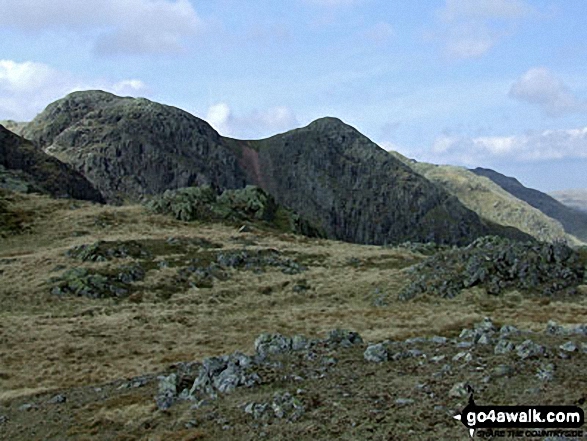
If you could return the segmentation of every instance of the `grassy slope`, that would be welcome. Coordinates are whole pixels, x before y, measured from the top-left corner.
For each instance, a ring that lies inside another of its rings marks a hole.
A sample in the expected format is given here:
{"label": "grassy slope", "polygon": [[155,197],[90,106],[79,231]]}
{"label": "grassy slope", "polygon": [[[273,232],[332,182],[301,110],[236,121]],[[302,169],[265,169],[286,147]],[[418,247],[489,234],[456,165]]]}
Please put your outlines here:
{"label": "grassy slope", "polygon": [[[37,213],[27,233],[0,240],[0,414],[7,413],[38,432],[53,430],[58,438],[66,433],[69,439],[219,439],[223,434],[215,429],[187,430],[183,425],[190,414],[188,403],[168,413],[157,412],[153,407],[154,386],[126,391],[104,383],[143,374],[161,372],[174,362],[195,360],[236,350],[251,352],[253,339],[262,332],[301,333],[315,338],[336,327],[357,330],[367,341],[436,335],[453,335],[487,315],[499,322],[513,323],[524,328],[541,329],[550,317],[562,323],[587,322],[587,303],[584,299],[573,302],[527,299],[514,292],[501,297],[488,297],[475,289],[452,301],[424,296],[408,304],[393,299],[406,279],[402,269],[423,258],[404,249],[364,246],[261,231],[238,233],[236,228],[217,224],[187,224],[165,217],[148,214],[139,206],[110,207],[30,195],[19,198],[18,210]],[[230,279],[216,283],[212,289],[177,290],[168,300],[157,297],[153,288],[171,277],[173,268],[151,272],[139,286],[140,295],[122,301],[64,297],[49,295],[49,279],[74,266],[104,267],[115,263],[81,263],[63,254],[71,247],[100,240],[151,240],[173,237],[201,237],[223,245],[223,249],[274,249],[295,257],[310,270],[293,276],[269,269],[262,274],[232,270]],[[397,394],[408,393],[423,375],[412,361],[380,366],[364,366],[359,349],[343,359],[341,371],[325,383],[302,383],[323,404],[303,422],[303,434],[295,432],[291,425],[275,425],[268,433],[288,439],[332,439],[349,418],[370,418],[371,402],[384,392],[393,401]],[[16,409],[22,404],[52,396],[57,391],[64,391],[73,403],[66,411],[56,410],[23,412]],[[337,387],[358,373],[368,382],[354,384],[356,399],[332,413]],[[235,406],[260,394],[271,394],[271,388],[255,392],[241,391],[218,402],[230,413],[238,412]],[[440,415],[435,439],[455,439],[451,421]],[[391,294],[389,307],[373,307],[374,289]],[[400,430],[414,430],[424,439],[430,420],[426,418]],[[443,396],[459,377],[454,374],[436,384]],[[101,385],[110,394],[107,400],[86,385]],[[250,432],[226,435],[226,439],[254,439]],[[23,431],[11,440],[32,439]],[[296,292],[296,285],[309,286],[308,290]],[[406,418],[413,412],[408,409],[399,413]],[[354,439],[365,437],[365,432],[358,432]],[[459,407],[460,403],[448,400],[448,404]],[[394,439],[375,436],[371,439]]]}
{"label": "grassy slope", "polygon": [[419,162],[414,163],[394,151],[395,156],[403,160],[416,171],[435,183],[441,185],[452,194],[456,196],[466,207],[474,211],[487,220],[503,225],[512,226],[541,240],[550,241],[564,238],[572,244],[581,244],[578,239],[566,233],[558,220],[550,218],[539,210],[512,195],[487,178],[477,175],[462,167],[443,165],[437,165]]}

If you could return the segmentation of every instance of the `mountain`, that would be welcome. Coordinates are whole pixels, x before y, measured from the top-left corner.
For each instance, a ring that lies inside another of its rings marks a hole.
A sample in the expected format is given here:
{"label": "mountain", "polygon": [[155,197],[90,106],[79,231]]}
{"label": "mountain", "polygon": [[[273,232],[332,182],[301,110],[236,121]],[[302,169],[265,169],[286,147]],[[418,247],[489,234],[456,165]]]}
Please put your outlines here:
{"label": "mountain", "polygon": [[587,213],[587,189],[568,189],[570,190],[565,190],[550,192],[549,195],[560,202],[569,207]]}
{"label": "mountain", "polygon": [[571,243],[577,243],[578,239],[567,234],[561,224],[525,202],[517,198],[486,177],[477,175],[464,167],[441,165],[413,161],[396,152],[390,152],[423,176],[442,187],[455,196],[468,208],[483,218],[498,224],[514,227],[534,237],[539,240],[551,242],[556,240],[565,239]]}
{"label": "mountain", "polygon": [[587,241],[587,214],[566,206],[552,197],[537,190],[525,187],[515,178],[506,176],[490,169],[481,168],[477,168],[471,171],[478,175],[487,177],[508,192],[541,211],[548,216],[559,221],[562,225],[566,232],[575,236],[584,242]]}
{"label": "mountain", "polygon": [[207,184],[219,190],[242,188],[249,184],[257,185],[272,195],[277,202],[295,211],[306,220],[326,232],[328,237],[353,242],[374,244],[397,243],[407,241],[465,244],[480,236],[493,233],[526,238],[522,233],[485,222],[446,191],[432,183],[389,154],[353,128],[334,118],[322,118],[305,127],[259,141],[245,141],[222,137],[206,122],[179,109],[142,99],[124,98],[100,91],[74,92],[50,105],[23,129],[23,135],[45,151],[70,164],[98,188],[109,202],[138,201],[145,195],[159,194],[165,190]]}
{"label": "mountain", "polygon": [[220,136],[209,124],[179,109],[152,102],[145,99],[123,98],[101,91],[74,92],[63,99],[52,103],[23,129],[23,135],[52,155],[70,164],[90,180],[109,202],[137,201],[144,195],[153,195],[161,193],[165,190],[207,184],[220,188],[240,188],[246,186],[246,176],[239,167],[236,156]]}
{"label": "mountain", "polygon": [[66,164],[40,150],[28,141],[6,129],[4,126],[0,125],[0,187],[12,190],[44,192],[56,197],[67,197],[98,202],[103,202],[102,196],[86,178]]}

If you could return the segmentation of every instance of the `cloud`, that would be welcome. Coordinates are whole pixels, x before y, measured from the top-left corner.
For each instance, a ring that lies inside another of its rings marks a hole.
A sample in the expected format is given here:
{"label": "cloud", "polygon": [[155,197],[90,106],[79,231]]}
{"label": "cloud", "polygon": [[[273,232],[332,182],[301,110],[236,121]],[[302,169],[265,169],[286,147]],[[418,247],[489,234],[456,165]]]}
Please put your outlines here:
{"label": "cloud", "polygon": [[497,43],[512,32],[511,27],[517,21],[534,13],[534,9],[523,0],[446,0],[444,5],[437,11],[437,15],[439,28],[429,36],[431,40],[439,40],[444,47],[444,51],[451,59],[465,59],[481,57],[494,47]]}
{"label": "cloud", "polygon": [[30,120],[49,103],[62,97],[75,90],[99,89],[109,91],[121,95],[129,95],[133,96],[148,91],[147,85],[138,79],[127,79],[119,81],[110,81],[106,79],[92,78],[79,78],[67,72],[60,71],[46,64],[32,61],[19,62],[12,60],[0,60],[0,119],[13,119],[23,121]]}
{"label": "cloud", "polygon": [[529,70],[520,77],[511,87],[509,94],[511,98],[539,106],[543,110],[546,115],[555,117],[571,113],[580,113],[587,112],[587,100],[582,100],[575,96],[564,83],[549,70],[543,67],[537,67]]}
{"label": "cloud", "polygon": [[289,130],[299,125],[296,117],[294,113],[289,107],[283,106],[274,107],[262,111],[255,110],[245,115],[235,115],[231,108],[227,103],[222,102],[211,106],[208,110],[205,119],[210,124],[220,133],[225,136],[231,136],[241,138],[258,138],[272,135],[278,132]]}
{"label": "cloud", "polygon": [[425,155],[427,160],[435,162],[457,163],[471,166],[475,166],[488,161],[500,160],[522,162],[528,162],[564,159],[587,159],[587,127],[582,128],[563,130],[549,130],[521,135],[505,136],[479,137],[454,136],[444,135],[437,137],[431,148]]}
{"label": "cloud", "polygon": [[71,32],[84,35],[92,40],[95,52],[103,55],[120,54],[154,54],[178,52],[183,49],[185,39],[197,34],[204,28],[203,22],[196,13],[189,0],[90,0],[86,1],[72,0],[54,0],[50,2],[39,2],[35,0],[1,0],[0,5],[0,25],[7,29],[11,28],[22,32],[35,33],[42,31],[52,31]]}

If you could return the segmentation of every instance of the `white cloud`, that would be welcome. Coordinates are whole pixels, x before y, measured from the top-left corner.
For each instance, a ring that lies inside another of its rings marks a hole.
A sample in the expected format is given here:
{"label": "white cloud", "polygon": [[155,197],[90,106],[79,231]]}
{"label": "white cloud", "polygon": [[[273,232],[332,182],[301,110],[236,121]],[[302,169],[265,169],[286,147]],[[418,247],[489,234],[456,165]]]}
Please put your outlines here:
{"label": "white cloud", "polygon": [[205,120],[221,134],[225,136],[231,136],[241,138],[258,138],[272,135],[278,132],[292,129],[298,125],[297,119],[293,111],[289,108],[285,106],[281,106],[273,107],[262,111],[255,110],[245,115],[235,115],[230,107],[227,103],[221,102],[209,107]]}
{"label": "white cloud", "polygon": [[434,162],[457,163],[472,166],[476,166],[487,161],[500,160],[526,162],[575,158],[587,159],[587,127],[583,128],[563,130],[549,130],[522,135],[506,136],[480,137],[453,136],[443,135],[438,137],[434,142],[432,147],[426,154],[426,160]]}
{"label": "white cloud", "polygon": [[205,26],[188,0],[58,0],[40,2],[36,0],[1,0],[0,5],[0,26],[34,33],[47,30],[71,32],[82,34],[92,39],[95,52],[102,54],[128,53],[135,54],[176,52],[182,50],[185,39],[198,33]]}
{"label": "white cloud", "polygon": [[88,78],[79,78],[67,72],[60,71],[46,64],[31,61],[19,62],[12,60],[0,60],[0,119],[13,119],[23,121],[30,120],[49,103],[62,97],[75,90],[100,89],[123,95],[135,95],[146,92],[148,88],[140,79],[129,79],[118,81],[110,81],[106,79]]}
{"label": "white cloud", "polygon": [[490,50],[502,39],[510,33],[512,25],[518,20],[528,16],[535,11],[525,0],[446,0],[444,6],[437,11],[439,27],[431,36],[431,40],[438,40],[443,44],[445,52],[449,57],[458,59],[477,58],[482,56]]}
{"label": "white cloud", "polygon": [[509,92],[509,96],[517,100],[537,105],[549,116],[560,116],[564,114],[587,112],[587,101],[577,98],[562,81],[558,78],[549,70],[543,67],[537,67],[529,70],[520,77],[511,87]]}

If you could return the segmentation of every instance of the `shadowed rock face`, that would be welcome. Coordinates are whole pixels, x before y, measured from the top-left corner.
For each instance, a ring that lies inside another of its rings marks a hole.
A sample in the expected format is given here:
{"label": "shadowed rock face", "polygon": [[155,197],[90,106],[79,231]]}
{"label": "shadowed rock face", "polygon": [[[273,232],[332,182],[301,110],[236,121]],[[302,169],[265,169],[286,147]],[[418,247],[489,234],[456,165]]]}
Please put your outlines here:
{"label": "shadowed rock face", "polygon": [[18,188],[11,188],[26,191],[42,191],[57,197],[67,197],[98,202],[104,202],[101,194],[79,173],[66,164],[36,148],[28,141],[11,132],[0,125],[0,167],[9,176],[11,181],[16,182]]}
{"label": "shadowed rock face", "polygon": [[572,208],[566,206],[552,197],[535,189],[528,188],[523,185],[515,178],[506,176],[490,169],[481,168],[477,168],[471,171],[479,175],[484,176],[490,179],[509,193],[533,206],[548,216],[559,221],[563,226],[566,232],[575,236],[583,241],[587,241],[587,214]]}
{"label": "shadowed rock face", "polygon": [[242,188],[249,184],[257,185],[273,195],[278,203],[294,210],[303,218],[325,231],[328,237],[352,242],[378,244],[412,241],[464,244],[486,234],[518,235],[518,230],[504,230],[486,223],[447,192],[416,173],[353,128],[334,118],[319,119],[307,127],[258,141],[243,141],[222,137],[205,122],[179,109],[155,103],[145,99],[123,98],[99,91],[73,93],[49,106],[26,127],[23,133],[36,144],[78,170],[101,191],[109,202],[137,201],[144,195],[159,194],[166,190],[208,184],[218,190]]}
{"label": "shadowed rock face", "polygon": [[51,154],[69,163],[88,178],[104,195],[109,202],[136,201],[144,195],[154,195],[170,189],[208,184],[220,188],[240,188],[246,184],[245,175],[239,167],[236,156],[224,143],[223,139],[205,122],[177,108],[166,106],[144,99],[122,98],[99,91],[73,93],[51,105],[31,122],[24,132],[35,143]]}
{"label": "shadowed rock face", "polygon": [[330,237],[353,242],[373,244],[396,243],[406,241],[434,241],[440,243],[468,243],[474,238],[488,233],[490,228],[482,223],[477,215],[463,206],[458,200],[416,173],[353,128],[334,118],[322,118],[306,127],[260,141],[248,142],[246,146],[258,151],[258,161],[262,176],[253,175],[259,185],[275,196],[277,201],[304,215],[311,222],[322,227]]}

